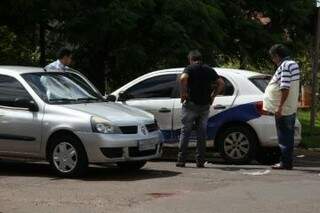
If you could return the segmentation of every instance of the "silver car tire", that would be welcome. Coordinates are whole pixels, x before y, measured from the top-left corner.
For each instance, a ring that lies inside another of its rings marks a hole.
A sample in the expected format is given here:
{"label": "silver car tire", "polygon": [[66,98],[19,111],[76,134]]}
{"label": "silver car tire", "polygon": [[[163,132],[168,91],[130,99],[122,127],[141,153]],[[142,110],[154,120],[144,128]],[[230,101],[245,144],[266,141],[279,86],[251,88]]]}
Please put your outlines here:
{"label": "silver car tire", "polygon": [[78,177],[84,174],[88,167],[88,162],[86,153],[84,148],[79,140],[73,136],[61,136],[54,138],[49,150],[49,161],[52,167],[56,174],[60,176],[69,178],[74,177]]}

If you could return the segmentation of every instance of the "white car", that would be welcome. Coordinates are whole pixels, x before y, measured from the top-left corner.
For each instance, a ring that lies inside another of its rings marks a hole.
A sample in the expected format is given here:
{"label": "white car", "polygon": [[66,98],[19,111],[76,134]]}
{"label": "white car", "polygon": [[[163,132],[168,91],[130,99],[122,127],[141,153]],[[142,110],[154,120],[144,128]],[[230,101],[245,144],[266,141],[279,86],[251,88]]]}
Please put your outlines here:
{"label": "white car", "polygon": [[[228,162],[235,163],[247,163],[254,158],[258,161],[265,164],[270,164],[279,160],[280,152],[278,146],[276,129],[274,116],[264,115],[262,111],[262,105],[263,93],[267,85],[270,80],[271,76],[254,72],[234,69],[216,68],[215,69],[225,82],[225,88],[223,93],[217,97],[211,107],[207,130],[207,147],[214,147]],[[165,146],[177,146],[179,141],[180,131],[182,126],[181,119],[181,107],[177,77],[182,73],[183,68],[176,68],[157,71],[146,74],[130,82],[112,93],[109,98],[113,99],[124,104],[136,107],[152,113],[156,118],[164,137]],[[301,138],[301,125],[297,119],[295,127],[295,145],[299,145]],[[190,143],[194,145],[197,140],[194,133]]]}

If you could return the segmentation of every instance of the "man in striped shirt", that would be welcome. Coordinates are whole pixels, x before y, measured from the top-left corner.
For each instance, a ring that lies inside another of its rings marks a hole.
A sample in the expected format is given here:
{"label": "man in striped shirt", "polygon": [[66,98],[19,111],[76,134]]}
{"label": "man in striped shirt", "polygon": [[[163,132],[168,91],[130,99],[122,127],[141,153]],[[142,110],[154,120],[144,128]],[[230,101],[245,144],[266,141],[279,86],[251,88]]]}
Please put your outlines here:
{"label": "man in striped shirt", "polygon": [[294,60],[290,59],[289,51],[283,44],[277,44],[272,46],[269,52],[273,61],[278,67],[274,75],[265,91],[263,105],[263,109],[275,115],[276,125],[279,144],[281,151],[281,156],[280,163],[273,166],[272,169],[287,169],[291,170],[293,166],[292,161],[294,143],[295,123],[298,104],[300,76],[300,72],[298,64]]}

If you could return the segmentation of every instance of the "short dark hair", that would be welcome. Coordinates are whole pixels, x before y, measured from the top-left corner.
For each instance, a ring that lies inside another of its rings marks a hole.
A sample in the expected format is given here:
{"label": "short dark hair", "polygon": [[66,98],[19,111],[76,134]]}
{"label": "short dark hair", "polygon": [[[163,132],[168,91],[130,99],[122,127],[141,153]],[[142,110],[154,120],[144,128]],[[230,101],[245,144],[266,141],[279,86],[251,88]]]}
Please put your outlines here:
{"label": "short dark hair", "polygon": [[201,61],[202,59],[202,55],[200,51],[198,50],[193,50],[189,52],[188,57],[191,61]]}
{"label": "short dark hair", "polygon": [[68,56],[72,55],[72,51],[69,49],[64,47],[62,48],[58,51],[57,57],[58,55],[58,59],[62,59],[63,58],[66,56]]}
{"label": "short dark hair", "polygon": [[272,57],[276,55],[277,55],[282,59],[287,57],[290,56],[290,52],[288,48],[285,45],[281,44],[276,44],[274,45],[270,48],[269,53]]}

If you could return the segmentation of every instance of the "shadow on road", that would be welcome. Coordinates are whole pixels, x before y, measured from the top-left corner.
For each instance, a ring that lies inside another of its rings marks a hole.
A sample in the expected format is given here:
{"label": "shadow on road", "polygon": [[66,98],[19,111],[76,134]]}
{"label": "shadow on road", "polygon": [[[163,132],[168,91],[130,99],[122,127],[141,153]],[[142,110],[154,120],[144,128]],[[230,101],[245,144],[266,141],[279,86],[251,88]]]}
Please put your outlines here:
{"label": "shadow on road", "polygon": [[[252,167],[237,165],[239,166],[218,166],[210,167],[211,169],[215,169],[225,171],[229,171],[233,172],[240,171],[255,171],[260,170],[258,171],[268,170],[272,170],[271,167],[267,166],[256,166]],[[295,166],[293,170],[294,171],[298,171],[315,174],[320,174],[320,167],[317,168],[313,167],[307,167]],[[290,172],[289,170],[288,172]]]}
{"label": "shadow on road", "polygon": [[[294,156],[294,171],[298,171],[310,173],[315,174],[320,174],[320,152],[316,152],[303,149],[296,149]],[[247,171],[266,170],[271,169],[271,165],[263,165],[253,160],[250,164],[238,165],[233,165],[228,163],[224,160],[218,155],[213,156],[208,155],[207,158],[209,165],[206,169],[220,170],[225,171],[235,172],[240,171]],[[190,153],[188,163],[186,166],[186,169],[191,169],[195,168],[194,153]],[[174,155],[172,155],[170,159],[167,154],[165,161],[170,162],[175,162]]]}
{"label": "shadow on road", "polygon": [[[114,166],[106,167],[98,166],[90,167],[86,175],[79,179],[85,181],[131,181],[149,179],[173,177],[179,175],[184,170],[179,171],[163,169],[153,169],[147,166],[141,170],[133,172],[121,170]],[[56,180],[61,179],[55,175],[47,163],[35,163],[16,161],[0,160],[0,177],[5,176],[39,177],[47,177]],[[295,150],[294,170],[297,171],[320,174],[320,152],[313,152],[306,150]],[[270,169],[270,166],[262,165],[254,161],[249,165],[232,165],[228,164],[222,159],[216,156],[208,159],[209,165],[211,165],[205,169],[228,171],[235,171],[246,170],[250,171],[259,170],[265,170]],[[185,169],[194,169],[195,165],[194,161],[191,158]],[[167,162],[172,164],[175,160],[165,160],[161,159],[154,162]]]}
{"label": "shadow on road", "polygon": [[176,176],[180,174],[182,173],[180,172],[165,170],[157,170],[149,168],[144,168],[140,170],[136,171],[124,171],[114,167],[109,168],[99,167],[90,167],[89,170],[87,174],[82,180],[89,181],[131,181],[160,178],[164,178]]}
{"label": "shadow on road", "polygon": [[[167,170],[156,170],[148,168],[144,168],[138,171],[123,171],[115,167],[94,167],[89,168],[87,173],[82,177],[78,179],[88,181],[133,181],[146,179],[163,178],[175,176],[180,174],[180,172],[171,171]],[[0,178],[3,176],[9,176],[32,177],[46,177],[51,178],[56,180],[63,179],[56,176],[50,167],[49,163],[31,163],[27,162],[5,161],[0,161]]]}
{"label": "shadow on road", "polygon": [[[320,152],[312,151],[305,149],[297,148],[294,152],[294,166],[299,167],[319,167],[320,169]],[[208,151],[207,150],[207,155],[206,157],[209,163],[210,163],[218,165],[226,165],[225,170],[230,171],[237,170],[238,166],[234,167],[221,158],[219,154]],[[164,160],[170,162],[175,162],[176,160],[177,150],[173,148],[167,148],[164,156]],[[252,167],[244,168],[243,169],[253,170],[251,169],[265,169],[265,165],[262,165],[255,161],[250,162],[251,167],[253,165],[257,167],[255,168]],[[195,156],[195,150],[190,148],[188,158],[188,162],[194,162]]]}

